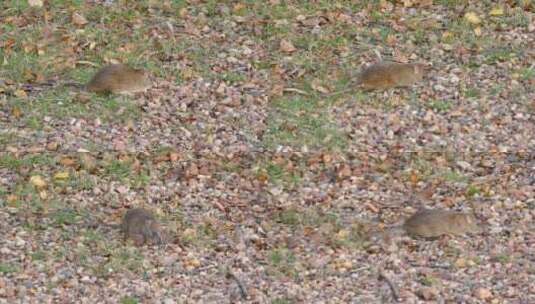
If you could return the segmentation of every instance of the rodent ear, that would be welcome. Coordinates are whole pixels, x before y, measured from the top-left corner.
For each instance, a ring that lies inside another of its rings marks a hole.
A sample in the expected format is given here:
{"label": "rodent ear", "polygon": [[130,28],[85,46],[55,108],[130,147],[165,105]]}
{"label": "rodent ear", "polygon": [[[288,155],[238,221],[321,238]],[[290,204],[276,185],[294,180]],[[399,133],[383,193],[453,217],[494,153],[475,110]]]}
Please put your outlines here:
{"label": "rodent ear", "polygon": [[147,220],[144,222],[144,226],[143,228],[146,234],[149,235],[151,234],[153,229],[154,223],[154,221],[152,220]]}
{"label": "rodent ear", "polygon": [[427,72],[431,71],[431,68],[433,68],[429,65],[423,63],[419,63],[416,65],[419,73],[429,73]]}

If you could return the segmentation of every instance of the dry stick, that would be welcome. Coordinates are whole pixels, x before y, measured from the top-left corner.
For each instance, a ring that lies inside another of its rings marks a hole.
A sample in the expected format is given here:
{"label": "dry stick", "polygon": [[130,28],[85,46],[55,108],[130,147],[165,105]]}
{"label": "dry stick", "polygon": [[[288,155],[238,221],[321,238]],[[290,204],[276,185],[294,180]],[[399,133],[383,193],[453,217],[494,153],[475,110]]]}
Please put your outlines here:
{"label": "dry stick", "polygon": [[392,293],[393,297],[396,302],[399,302],[400,296],[399,298],[399,293],[396,287],[386,274],[382,271],[380,271],[379,274],[379,279],[382,280],[386,281]]}
{"label": "dry stick", "polygon": [[309,95],[311,95],[306,92],[296,88],[284,88],[283,91],[285,92],[289,92],[296,93],[307,96]]}
{"label": "dry stick", "polygon": [[231,267],[227,268],[227,278],[229,278],[233,279],[236,283],[239,289],[242,299],[246,300],[248,297],[247,292],[243,284],[238,278],[230,269],[230,268]]}
{"label": "dry stick", "polygon": [[432,264],[428,265],[413,263],[409,264],[414,267],[426,267],[431,268],[446,269],[450,269],[451,267],[451,265],[447,264]]}
{"label": "dry stick", "polygon": [[98,67],[98,64],[92,62],[90,61],[80,60],[75,62],[78,64],[84,65],[88,65],[94,67]]}
{"label": "dry stick", "polygon": [[383,61],[382,57],[380,53],[377,49],[374,49],[374,52],[378,58],[378,59],[380,62]]}

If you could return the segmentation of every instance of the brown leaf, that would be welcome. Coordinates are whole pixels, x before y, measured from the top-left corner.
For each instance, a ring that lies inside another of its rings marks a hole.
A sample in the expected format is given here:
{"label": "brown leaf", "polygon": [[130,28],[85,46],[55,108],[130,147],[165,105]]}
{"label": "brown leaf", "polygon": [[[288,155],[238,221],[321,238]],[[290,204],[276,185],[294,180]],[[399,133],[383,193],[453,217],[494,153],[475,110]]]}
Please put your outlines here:
{"label": "brown leaf", "polygon": [[341,179],[343,179],[351,176],[352,172],[351,168],[350,166],[346,164],[342,164],[338,169],[337,172],[337,176]]}
{"label": "brown leaf", "polygon": [[195,163],[191,163],[186,170],[186,174],[185,174],[187,178],[191,178],[195,177],[199,175],[199,170],[196,164]]}
{"label": "brown leaf", "polygon": [[80,163],[83,169],[89,172],[94,172],[97,166],[96,159],[88,153],[81,153],[80,156]]}
{"label": "brown leaf", "polygon": [[296,48],[291,41],[284,39],[283,38],[280,42],[280,49],[282,52],[289,53],[295,52],[297,50]]}
{"label": "brown leaf", "polygon": [[56,151],[58,149],[59,145],[57,142],[51,142],[47,144],[46,149],[50,151]]}
{"label": "brown leaf", "polygon": [[427,301],[434,300],[439,296],[439,292],[436,288],[432,287],[423,287],[418,291],[418,295],[423,299]]}
{"label": "brown leaf", "polygon": [[412,185],[414,186],[419,182],[420,178],[419,174],[417,173],[419,172],[417,172],[413,170],[414,171],[411,171],[409,179]]}
{"label": "brown leaf", "polygon": [[170,152],[169,155],[169,159],[171,162],[175,162],[179,160],[180,158],[180,154],[176,152]]}
{"label": "brown leaf", "polygon": [[73,101],[83,104],[85,104],[91,101],[91,96],[88,94],[84,92],[82,93],[78,93],[74,96]]}
{"label": "brown leaf", "polygon": [[13,194],[9,194],[8,196],[7,194],[6,200],[10,206],[15,204],[15,203],[19,201],[19,197],[17,195]]}
{"label": "brown leaf", "polygon": [[19,107],[15,106],[14,106],[11,111],[11,115],[15,118],[17,119],[21,117],[22,116],[22,112]]}
{"label": "brown leaf", "polygon": [[482,300],[486,300],[492,297],[492,293],[489,289],[485,288],[479,288],[474,291],[474,296],[479,299]]}
{"label": "brown leaf", "polygon": [[321,84],[320,80],[316,79],[314,79],[311,83],[312,90],[313,89],[321,93],[326,94],[330,92],[330,90],[323,86]]}
{"label": "brown leaf", "polygon": [[73,158],[69,157],[62,157],[60,160],[60,164],[66,167],[74,167],[76,166],[76,162]]}
{"label": "brown leaf", "polygon": [[82,15],[76,12],[74,12],[71,17],[72,21],[72,23],[78,26],[82,26],[88,23],[87,19]]}

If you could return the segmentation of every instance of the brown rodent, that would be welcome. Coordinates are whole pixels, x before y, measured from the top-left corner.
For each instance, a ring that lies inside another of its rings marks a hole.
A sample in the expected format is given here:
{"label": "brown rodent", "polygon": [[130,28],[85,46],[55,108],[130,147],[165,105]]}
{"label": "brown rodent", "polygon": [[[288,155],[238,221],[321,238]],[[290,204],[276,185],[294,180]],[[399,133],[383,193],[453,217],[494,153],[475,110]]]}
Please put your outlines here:
{"label": "brown rodent", "polygon": [[366,90],[383,89],[387,89],[397,87],[409,86],[417,82],[422,80],[427,71],[426,65],[419,63],[405,63],[381,62],[380,63],[374,64],[363,69],[357,76],[357,85]]}
{"label": "brown rodent", "polygon": [[125,241],[130,238],[136,246],[141,246],[145,244],[163,244],[163,237],[161,227],[150,211],[142,208],[135,208],[127,211],[123,219],[121,226]]}
{"label": "brown rodent", "polygon": [[140,69],[135,69],[123,64],[113,64],[101,68],[92,78],[86,86],[87,91],[98,93],[107,93],[122,94],[133,93],[143,91],[149,87],[150,87],[150,81],[146,72]]}
{"label": "brown rodent", "polygon": [[406,63],[384,62],[380,62],[362,69],[354,81],[351,81],[348,88],[328,94],[328,96],[337,95],[353,91],[355,88],[350,86],[355,85],[360,88],[366,90],[388,89],[396,87],[404,87],[412,85],[419,81],[421,81],[428,71],[429,67],[422,63]]}
{"label": "brown rodent", "polygon": [[397,237],[407,235],[414,238],[435,238],[444,235],[460,235],[468,233],[479,233],[481,230],[473,214],[437,209],[422,209],[404,221],[402,225],[387,228],[384,232],[372,232],[371,237],[376,240],[381,240],[390,243],[393,237]]}
{"label": "brown rodent", "polygon": [[481,231],[474,215],[467,213],[444,210],[436,209],[424,209],[417,212],[405,221],[402,227],[407,233],[409,235],[413,237],[419,237],[430,238],[448,234],[453,235],[460,235],[468,233],[477,233]]}

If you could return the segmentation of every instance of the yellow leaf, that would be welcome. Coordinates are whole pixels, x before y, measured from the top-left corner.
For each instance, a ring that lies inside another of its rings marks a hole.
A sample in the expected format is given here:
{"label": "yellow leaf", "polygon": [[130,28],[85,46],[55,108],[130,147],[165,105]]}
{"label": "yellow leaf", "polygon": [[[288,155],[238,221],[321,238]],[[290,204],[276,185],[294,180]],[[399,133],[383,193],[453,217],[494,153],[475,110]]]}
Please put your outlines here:
{"label": "yellow leaf", "polygon": [[6,201],[11,204],[12,204],[18,201],[19,199],[18,195],[10,194],[6,197]]}
{"label": "yellow leaf", "polygon": [[468,22],[475,25],[481,23],[481,19],[480,18],[476,13],[472,12],[467,12],[464,17]]}
{"label": "yellow leaf", "polygon": [[336,235],[336,236],[339,240],[343,240],[347,239],[350,235],[350,231],[346,229],[343,229],[339,231]]}
{"label": "yellow leaf", "polygon": [[454,38],[454,34],[452,32],[446,31],[442,34],[442,40],[448,40]]}
{"label": "yellow leaf", "polygon": [[233,10],[234,12],[238,12],[243,9],[246,8],[246,5],[242,3],[238,3],[234,5]]}
{"label": "yellow leaf", "polygon": [[39,175],[35,175],[30,178],[30,183],[36,187],[37,188],[45,188],[47,185],[46,181],[40,176]]}
{"label": "yellow leaf", "polygon": [[46,200],[48,198],[48,194],[46,190],[43,190],[39,192],[39,196],[42,200]]}
{"label": "yellow leaf", "polygon": [[504,14],[503,9],[500,7],[496,7],[494,8],[488,13],[492,16],[500,16]]}
{"label": "yellow leaf", "polygon": [[474,34],[477,36],[481,36],[482,32],[481,27],[479,27],[479,26],[474,29]]}
{"label": "yellow leaf", "polygon": [[464,268],[467,266],[467,262],[466,259],[462,258],[458,258],[454,263],[454,265],[458,268]]}
{"label": "yellow leaf", "polygon": [[62,172],[58,172],[54,175],[54,179],[57,180],[65,180],[69,178],[69,172],[67,171],[60,171]]}
{"label": "yellow leaf", "polygon": [[20,108],[16,106],[14,108],[13,106],[11,113],[13,117],[18,119],[19,118],[22,116],[22,112]]}
{"label": "yellow leaf", "polygon": [[23,98],[27,97],[27,93],[23,90],[22,89],[18,89],[16,90],[15,90],[14,94],[16,97]]}

